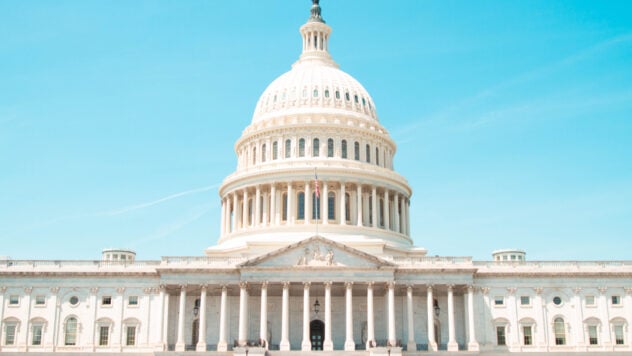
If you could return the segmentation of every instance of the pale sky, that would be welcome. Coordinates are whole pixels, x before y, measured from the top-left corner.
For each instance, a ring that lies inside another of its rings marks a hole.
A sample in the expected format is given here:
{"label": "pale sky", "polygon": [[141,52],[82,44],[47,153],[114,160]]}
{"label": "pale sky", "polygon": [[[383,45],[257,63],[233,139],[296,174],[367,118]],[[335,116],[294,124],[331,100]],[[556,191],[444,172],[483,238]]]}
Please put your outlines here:
{"label": "pale sky", "polygon": [[[411,206],[412,238],[432,255],[465,256],[488,260],[494,249],[519,248],[526,250],[528,260],[632,259],[632,3],[628,1],[409,1],[322,0],[323,17],[333,29],[329,47],[334,59],[372,94],[380,120],[398,145],[394,168],[407,178],[413,190]],[[298,28],[308,19],[310,0],[228,1],[36,1],[0,0],[0,254],[17,259],[98,259],[102,248],[119,247],[136,249],[139,259],[157,259],[161,256],[198,255],[218,240],[220,212],[217,187],[237,166],[233,145],[250,121],[258,97],[272,80],[288,70],[302,50]]]}

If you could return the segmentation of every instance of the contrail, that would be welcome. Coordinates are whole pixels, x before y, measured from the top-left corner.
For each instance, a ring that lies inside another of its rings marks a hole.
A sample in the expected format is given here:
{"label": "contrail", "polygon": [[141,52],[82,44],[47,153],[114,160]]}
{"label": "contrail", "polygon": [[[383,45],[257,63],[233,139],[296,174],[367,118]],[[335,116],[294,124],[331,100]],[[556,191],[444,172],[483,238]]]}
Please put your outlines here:
{"label": "contrail", "polygon": [[93,215],[97,216],[113,216],[123,214],[132,211],[149,207],[180,197],[191,194],[203,192],[213,189],[217,188],[220,184],[214,184],[207,186],[203,187],[189,190],[177,193],[152,201],[144,203],[129,206],[108,211],[97,213]]}

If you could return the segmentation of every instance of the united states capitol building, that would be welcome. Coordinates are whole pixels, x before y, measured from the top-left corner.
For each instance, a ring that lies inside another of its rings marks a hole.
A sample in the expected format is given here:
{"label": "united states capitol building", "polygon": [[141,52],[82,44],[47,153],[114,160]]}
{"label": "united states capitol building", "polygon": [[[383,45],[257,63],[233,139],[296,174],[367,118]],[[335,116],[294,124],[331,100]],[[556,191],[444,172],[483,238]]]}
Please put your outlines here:
{"label": "united states capitol building", "polygon": [[396,145],[379,121],[375,103],[362,85],[338,67],[328,51],[331,29],[323,19],[318,1],[313,2],[307,22],[299,28],[303,46],[298,60],[264,90],[256,104],[251,122],[236,143],[237,169],[220,185],[221,229],[218,244],[205,249],[203,255],[190,257],[167,257],[154,261],[136,261],[134,251],[109,249],[96,261],[0,260],[0,352],[95,353],[219,353],[243,355],[302,353],[335,351],[376,355],[455,353],[490,355],[514,353],[632,353],[632,261],[530,261],[522,250],[495,250],[488,261],[473,261],[471,257],[430,256],[425,248],[414,246],[410,233],[411,186],[392,168]]}

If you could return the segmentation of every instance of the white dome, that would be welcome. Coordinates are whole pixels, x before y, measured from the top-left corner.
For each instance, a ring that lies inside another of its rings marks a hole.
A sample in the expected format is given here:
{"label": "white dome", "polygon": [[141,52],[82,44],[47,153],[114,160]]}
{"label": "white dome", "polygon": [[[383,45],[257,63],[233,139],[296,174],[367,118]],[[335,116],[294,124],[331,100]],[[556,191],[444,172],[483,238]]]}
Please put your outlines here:
{"label": "white dome", "polygon": [[257,104],[252,120],[252,124],[283,115],[308,114],[316,114],[321,112],[352,115],[374,121],[378,121],[373,100],[367,91],[358,81],[348,74],[337,68],[335,64],[322,60],[299,60],[290,71],[286,72],[271,83],[262,94]]}

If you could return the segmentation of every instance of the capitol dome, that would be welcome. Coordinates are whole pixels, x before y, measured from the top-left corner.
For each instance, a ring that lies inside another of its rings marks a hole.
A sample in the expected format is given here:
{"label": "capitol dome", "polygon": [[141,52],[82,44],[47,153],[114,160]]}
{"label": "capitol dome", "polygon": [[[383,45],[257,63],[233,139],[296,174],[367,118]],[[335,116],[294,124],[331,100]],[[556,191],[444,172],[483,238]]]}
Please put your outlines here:
{"label": "capitol dome", "polygon": [[314,1],[309,19],[300,29],[303,42],[302,53],[291,69],[274,80],[262,93],[255,108],[251,124],[246,127],[235,145],[237,164],[235,172],[226,177],[219,190],[222,201],[222,219],[219,244],[205,250],[208,255],[225,255],[250,256],[264,253],[313,236],[322,236],[375,255],[424,254],[426,249],[412,247],[409,225],[409,205],[412,192],[406,180],[394,170],[393,161],[396,145],[379,121],[373,100],[366,89],[353,77],[338,68],[328,51],[331,29],[322,18],[318,1]]}

